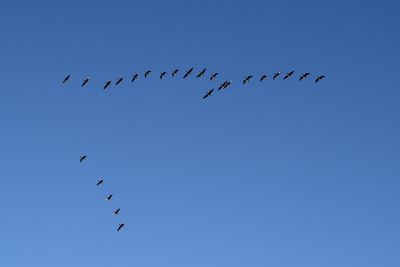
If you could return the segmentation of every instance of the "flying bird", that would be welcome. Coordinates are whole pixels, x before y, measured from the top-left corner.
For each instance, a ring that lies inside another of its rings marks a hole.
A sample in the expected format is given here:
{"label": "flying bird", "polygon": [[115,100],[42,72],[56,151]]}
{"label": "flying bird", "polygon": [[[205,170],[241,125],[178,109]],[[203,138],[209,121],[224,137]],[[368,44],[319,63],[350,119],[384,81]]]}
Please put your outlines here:
{"label": "flying bird", "polygon": [[262,74],[261,79],[260,77],[260,82],[264,81],[263,80],[267,78],[267,74]]}
{"label": "flying bird", "polygon": [[161,80],[165,75],[167,73],[164,71],[165,72],[161,72],[160,77]]}
{"label": "flying bird", "polygon": [[213,73],[210,78],[210,81],[214,80],[217,76],[219,73]]}
{"label": "flying bird", "polygon": [[69,79],[71,75],[69,73],[64,79],[62,83],[65,84]]}
{"label": "flying bird", "polygon": [[114,194],[110,194],[106,199],[107,201],[108,199],[108,201],[112,199],[113,195]]}
{"label": "flying bird", "polygon": [[212,89],[206,92],[206,93],[202,98],[202,99],[206,99],[207,97],[211,96],[212,92],[213,94],[214,89]]}
{"label": "flying bird", "polygon": [[243,81],[243,85],[249,82],[250,80],[253,76],[251,75],[249,75],[246,77],[245,78]]}
{"label": "flying bird", "polygon": [[179,71],[179,69],[174,69],[172,73],[172,77],[175,77],[176,75]]}
{"label": "flying bird", "polygon": [[185,74],[183,77],[183,79],[184,79],[190,75],[192,73],[193,69],[194,68],[190,68]]}
{"label": "flying bird", "polygon": [[308,78],[306,77],[310,75],[310,73],[308,72],[304,73],[303,73],[299,79],[299,81],[303,81],[301,80]]}
{"label": "flying bird", "polygon": [[323,75],[321,75],[317,77],[315,81],[315,83],[317,83],[324,78],[326,77]]}
{"label": "flying bird", "polygon": [[96,187],[97,186],[101,185],[104,181],[105,180],[101,179],[96,183]]}
{"label": "flying bird", "polygon": [[80,161],[81,163],[88,157],[86,155],[82,155],[81,157],[80,155]]}
{"label": "flying bird", "polygon": [[132,78],[131,82],[133,82],[137,79],[139,75],[137,73],[133,75]]}
{"label": "flying bird", "polygon": [[120,78],[116,81],[115,85],[119,85],[123,80],[125,78],[122,77]]}
{"label": "flying bird", "polygon": [[114,214],[115,216],[119,214],[120,210],[120,208],[119,208],[113,212],[113,216]]}
{"label": "flying bird", "polygon": [[287,78],[291,77],[294,72],[295,71],[291,71],[289,72],[284,76],[284,80],[289,79]]}
{"label": "flying bird", "polygon": [[222,89],[225,89],[230,86],[232,81],[226,81],[225,84],[224,84]]}
{"label": "flying bird", "polygon": [[146,78],[150,75],[151,71],[152,70],[149,70],[145,72],[144,77]]}
{"label": "flying bird", "polygon": [[88,82],[89,81],[89,77],[85,78],[87,79],[84,79],[82,84],[81,87],[85,86]]}
{"label": "flying bird", "polygon": [[219,90],[223,89],[228,81],[225,81],[219,85],[218,90]]}
{"label": "flying bird", "polygon": [[110,80],[106,81],[106,82],[103,88],[104,90],[111,85],[111,81]]}
{"label": "flying bird", "polygon": [[117,227],[117,232],[119,232],[125,225],[126,224],[123,223],[119,224],[118,229]]}
{"label": "flying bird", "polygon": [[198,78],[204,75],[207,69],[208,68],[204,68],[204,69],[200,71],[198,75],[195,77]]}
{"label": "flying bird", "polygon": [[274,81],[280,74],[280,72],[278,72],[274,74],[273,79]]}

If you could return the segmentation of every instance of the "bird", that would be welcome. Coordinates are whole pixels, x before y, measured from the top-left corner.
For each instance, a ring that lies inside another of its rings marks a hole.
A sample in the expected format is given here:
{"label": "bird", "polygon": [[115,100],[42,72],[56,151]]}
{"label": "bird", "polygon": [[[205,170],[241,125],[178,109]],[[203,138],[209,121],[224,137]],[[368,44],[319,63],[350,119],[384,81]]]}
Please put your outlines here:
{"label": "bird", "polygon": [[218,90],[219,90],[223,89],[226,84],[228,81],[225,81],[219,85]]}
{"label": "bird", "polygon": [[317,83],[324,78],[326,77],[323,75],[321,75],[317,77],[315,81],[315,83]]}
{"label": "bird", "polygon": [[119,224],[118,229],[117,227],[117,232],[119,232],[125,225],[126,224],[123,223]]}
{"label": "bird", "polygon": [[311,74],[308,72],[304,73],[303,73],[299,79],[299,81],[303,81],[302,80],[307,78],[308,74],[309,75]]}
{"label": "bird", "polygon": [[187,71],[183,77],[183,79],[184,79],[190,75],[192,73],[193,69],[194,68],[191,68],[188,70]]}
{"label": "bird", "polygon": [[105,180],[101,179],[96,183],[96,187],[97,186],[101,185],[104,181]]}
{"label": "bird", "polygon": [[88,82],[89,81],[89,77],[85,78],[87,79],[84,79],[82,84],[81,87],[85,86]]}
{"label": "bird", "polygon": [[280,75],[280,72],[276,72],[273,77],[273,81],[274,80]]}
{"label": "bird", "polygon": [[136,73],[132,76],[132,78],[131,82],[133,82],[137,79],[139,75]]}
{"label": "bird", "polygon": [[81,157],[80,155],[80,163],[81,163],[88,157],[86,155],[82,155]]}
{"label": "bird", "polygon": [[106,82],[103,88],[104,90],[108,87],[110,86],[111,82],[111,80],[110,80],[106,81]]}
{"label": "bird", "polygon": [[204,68],[204,69],[200,71],[198,75],[195,77],[198,78],[204,75],[207,69],[208,68]]}
{"label": "bird", "polygon": [[163,72],[161,72],[160,77],[160,79],[162,79],[166,73],[165,71]]}
{"label": "bird", "polygon": [[65,84],[69,79],[71,75],[69,74],[64,78],[62,83]]}
{"label": "bird", "polygon": [[249,76],[245,77],[244,81],[243,79],[243,84],[244,84],[248,83],[253,76],[251,75],[247,75]]}
{"label": "bird", "polygon": [[283,79],[285,80],[292,76],[292,75],[294,72],[295,71],[291,71],[289,72],[285,75]]}
{"label": "bird", "polygon": [[116,209],[118,210],[113,211],[113,215],[115,215],[115,216],[119,214],[120,208]]}
{"label": "bird", "polygon": [[116,81],[115,85],[119,85],[123,80],[125,78],[122,77],[120,78]]}
{"label": "bird", "polygon": [[260,77],[260,82],[264,81],[263,80],[267,78],[267,74],[262,74],[261,79]]}
{"label": "bird", "polygon": [[108,199],[108,201],[112,199],[113,195],[114,194],[110,194],[106,199],[107,201]]}
{"label": "bird", "polygon": [[225,84],[224,84],[222,89],[225,89],[230,86],[232,81],[226,81]]}
{"label": "bird", "polygon": [[151,71],[152,70],[147,70],[144,75],[145,79],[146,78],[150,75]]}
{"label": "bird", "polygon": [[213,94],[214,89],[212,89],[206,92],[206,93],[202,98],[202,99],[206,99],[207,97],[211,96],[212,92]]}
{"label": "bird", "polygon": [[172,73],[172,77],[176,77],[175,76],[179,71],[179,69],[174,69]]}
{"label": "bird", "polygon": [[210,78],[210,81],[214,80],[217,76],[219,73],[213,73]]}

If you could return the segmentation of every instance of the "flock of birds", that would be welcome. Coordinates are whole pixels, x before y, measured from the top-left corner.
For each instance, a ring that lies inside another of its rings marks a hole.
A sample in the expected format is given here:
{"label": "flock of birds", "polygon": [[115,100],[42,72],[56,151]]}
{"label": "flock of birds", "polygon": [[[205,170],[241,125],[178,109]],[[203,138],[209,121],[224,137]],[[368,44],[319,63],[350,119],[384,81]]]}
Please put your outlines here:
{"label": "flock of birds", "polygon": [[[125,228],[125,223],[120,223],[119,225],[118,223],[117,232],[119,232],[124,226]],[[80,155],[80,163],[83,163],[87,158],[87,156],[86,155],[82,155],[81,157]],[[113,215],[116,216],[118,216],[120,212],[120,210],[122,209],[118,208],[117,209],[113,211]],[[104,179],[101,179],[96,182],[96,186],[100,186],[104,183]],[[109,194],[106,198],[107,201],[111,201],[113,194]]]}
{"label": "flock of birds", "polygon": [[[259,82],[262,82],[267,79],[271,76],[271,80],[276,80],[282,75],[284,80],[291,78],[296,71],[290,71],[283,76],[281,72],[275,72],[273,75],[264,73],[259,76]],[[218,87],[210,89],[203,95],[202,99],[205,99],[211,96],[213,92],[217,89],[217,91],[227,89],[233,82],[229,80],[226,80],[220,83]],[[124,81],[124,77],[119,77],[114,83],[110,80],[105,81],[103,88],[104,91],[114,84],[116,87]],[[242,83],[244,85],[248,84],[254,77],[253,75],[248,75],[243,78]],[[214,72],[209,75],[209,81],[215,81],[220,74],[218,72]],[[192,74],[194,70],[193,67],[185,71],[183,78],[184,80]],[[298,80],[302,81],[306,79],[311,75],[308,71],[300,75]],[[206,75],[207,68],[203,68],[205,69],[200,70],[196,76],[196,78],[200,78]],[[134,73],[131,78],[131,83],[135,82],[140,77],[139,73]],[[91,78],[87,77],[81,82],[81,87],[87,86]],[[314,77],[314,82],[317,83],[326,77],[323,75],[319,75]],[[174,69],[171,73],[171,77],[176,77],[180,71],[180,69]],[[145,79],[150,77],[152,71],[150,70],[145,71],[143,76]],[[70,80],[71,76],[72,75],[68,74],[63,79],[62,83],[65,84]],[[160,80],[164,79],[167,74],[167,71],[162,71],[159,75]]]}

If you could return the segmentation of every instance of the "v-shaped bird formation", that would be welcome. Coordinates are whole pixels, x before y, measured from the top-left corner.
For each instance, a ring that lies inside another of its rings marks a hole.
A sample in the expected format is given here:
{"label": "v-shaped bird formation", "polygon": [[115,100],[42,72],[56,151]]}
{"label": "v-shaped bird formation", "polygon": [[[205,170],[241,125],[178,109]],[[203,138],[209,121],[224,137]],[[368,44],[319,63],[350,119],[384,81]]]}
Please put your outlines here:
{"label": "v-shaped bird formation", "polygon": [[[216,89],[217,91],[224,90],[231,86],[233,82],[230,80],[224,80],[212,88],[208,89],[202,97],[203,100],[211,96]],[[263,82],[268,80],[270,76],[272,81],[277,80],[282,73],[279,71],[272,73],[263,73],[259,75],[258,81]],[[113,80],[105,80],[103,86],[103,90],[107,90],[112,86],[118,86],[124,81],[124,77],[120,75],[113,84]],[[147,70],[141,75],[138,73],[133,73],[129,82],[133,83],[141,77],[144,79],[149,79],[152,75],[152,70]],[[249,84],[256,75],[245,75],[242,81],[242,86]],[[182,79],[186,79],[191,76],[194,71],[193,67],[183,71]],[[221,75],[217,72],[213,72],[209,74],[207,79],[212,82],[216,80]],[[207,68],[203,68],[197,72],[196,79],[206,76]],[[310,72],[305,72],[300,74],[298,81],[303,81],[307,79],[311,74]],[[287,80],[293,77],[296,71],[291,70],[284,75],[282,79]],[[182,71],[178,68],[171,70],[171,77],[175,78]],[[166,71],[161,71],[158,77],[161,81],[166,78],[169,72]],[[326,77],[325,75],[316,75],[313,79],[316,84]],[[88,76],[81,81],[81,87],[88,86],[90,79]],[[67,84],[71,78],[71,74],[67,74],[62,80],[62,84]]]}
{"label": "v-shaped bird formation", "polygon": [[[96,182],[96,186],[99,187],[103,186],[104,182],[105,182],[103,178],[101,178]],[[121,208],[117,208],[111,213],[115,216],[118,216],[121,210]],[[117,232],[119,232],[124,226],[125,228],[125,223],[119,223],[117,227]],[[87,158],[87,156],[86,155],[82,155],[81,157],[80,155],[80,162],[82,165]],[[112,192],[111,194],[108,194],[105,198],[106,201],[111,201],[113,197],[113,196]]]}

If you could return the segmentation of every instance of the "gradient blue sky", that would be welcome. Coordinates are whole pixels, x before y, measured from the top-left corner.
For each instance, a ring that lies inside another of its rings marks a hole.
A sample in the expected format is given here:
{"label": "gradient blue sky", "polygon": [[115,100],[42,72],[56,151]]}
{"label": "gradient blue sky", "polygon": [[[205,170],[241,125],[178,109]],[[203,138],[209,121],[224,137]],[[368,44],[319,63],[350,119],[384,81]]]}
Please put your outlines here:
{"label": "gradient blue sky", "polygon": [[[0,202],[2,214],[0,224],[0,266],[21,267],[87,266],[196,267],[246,267],[339,267],[400,266],[399,121],[399,2],[393,1],[205,1],[2,1],[0,7],[1,42],[0,153]],[[202,102],[201,95],[214,84],[204,79],[141,79],[135,84],[124,83],[105,92],[100,89],[104,81],[152,69],[155,73],[176,68],[204,68],[221,73],[221,79],[232,79],[236,85]],[[237,84],[247,74],[271,73],[278,70],[327,74],[328,78],[316,86],[311,80],[300,83],[296,79],[250,83],[246,88]],[[93,79],[87,88],[80,88],[81,79],[89,75]],[[64,87],[59,83],[67,73],[72,74],[70,83]],[[115,207],[121,207],[121,215],[117,219],[110,214]],[[128,225],[121,233],[115,231],[120,220]],[[96,188],[95,183],[99,177],[105,177],[104,187]],[[83,166],[78,162],[80,154],[88,154],[88,159]],[[111,191],[115,197],[110,203],[103,199]]]}

